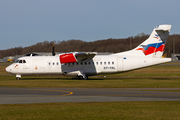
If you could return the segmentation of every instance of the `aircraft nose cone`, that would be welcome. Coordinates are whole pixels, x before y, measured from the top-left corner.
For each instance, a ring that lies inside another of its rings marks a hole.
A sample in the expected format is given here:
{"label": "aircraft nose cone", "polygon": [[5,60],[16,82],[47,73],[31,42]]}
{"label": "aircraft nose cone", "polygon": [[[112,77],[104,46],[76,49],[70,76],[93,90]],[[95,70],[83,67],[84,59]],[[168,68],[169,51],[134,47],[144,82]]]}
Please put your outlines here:
{"label": "aircraft nose cone", "polygon": [[11,66],[10,68],[9,66],[5,68],[6,72],[11,73]]}

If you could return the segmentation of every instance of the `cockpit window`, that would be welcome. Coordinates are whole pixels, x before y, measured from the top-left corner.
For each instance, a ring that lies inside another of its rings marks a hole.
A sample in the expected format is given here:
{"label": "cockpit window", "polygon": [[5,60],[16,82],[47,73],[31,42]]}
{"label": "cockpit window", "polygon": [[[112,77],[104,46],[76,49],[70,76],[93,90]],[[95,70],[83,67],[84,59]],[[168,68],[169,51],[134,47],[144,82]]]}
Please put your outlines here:
{"label": "cockpit window", "polygon": [[24,60],[18,60],[14,63],[26,63],[26,61]]}
{"label": "cockpit window", "polygon": [[26,63],[25,59],[24,61],[23,59],[23,63]]}
{"label": "cockpit window", "polygon": [[19,63],[19,60],[18,60],[14,63]]}

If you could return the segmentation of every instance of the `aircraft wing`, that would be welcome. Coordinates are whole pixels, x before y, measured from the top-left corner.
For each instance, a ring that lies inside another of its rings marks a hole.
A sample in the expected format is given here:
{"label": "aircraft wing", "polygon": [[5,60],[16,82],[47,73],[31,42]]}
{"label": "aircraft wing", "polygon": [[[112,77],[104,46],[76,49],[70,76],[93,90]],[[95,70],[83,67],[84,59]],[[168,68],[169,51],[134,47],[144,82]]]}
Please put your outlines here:
{"label": "aircraft wing", "polygon": [[83,52],[85,53],[81,52],[83,53],[76,53],[75,55],[78,61],[82,61],[87,59],[91,59],[98,53],[94,52]]}
{"label": "aircraft wing", "polygon": [[62,64],[64,63],[68,63],[79,62],[87,59],[91,59],[98,53],[94,52],[75,52],[73,53],[67,53],[59,55],[60,57],[60,61]]}

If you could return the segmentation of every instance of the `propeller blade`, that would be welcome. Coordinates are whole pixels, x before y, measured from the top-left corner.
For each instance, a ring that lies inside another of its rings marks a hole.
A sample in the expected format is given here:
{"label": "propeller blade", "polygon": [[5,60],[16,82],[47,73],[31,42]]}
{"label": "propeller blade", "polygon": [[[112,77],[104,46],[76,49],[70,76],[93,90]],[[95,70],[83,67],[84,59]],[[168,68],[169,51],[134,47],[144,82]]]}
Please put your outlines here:
{"label": "propeller blade", "polygon": [[54,50],[55,44],[53,44],[52,51],[52,55],[55,56],[55,51]]}

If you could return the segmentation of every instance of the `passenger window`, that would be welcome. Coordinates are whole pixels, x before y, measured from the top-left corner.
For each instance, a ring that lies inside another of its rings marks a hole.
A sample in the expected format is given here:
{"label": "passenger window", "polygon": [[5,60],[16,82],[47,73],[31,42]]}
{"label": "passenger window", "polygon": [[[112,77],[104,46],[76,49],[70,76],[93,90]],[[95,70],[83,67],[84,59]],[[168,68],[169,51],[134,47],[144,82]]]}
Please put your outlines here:
{"label": "passenger window", "polygon": [[99,63],[102,65],[102,62]]}
{"label": "passenger window", "polygon": [[49,67],[51,65],[50,61],[49,63]]}
{"label": "passenger window", "polygon": [[53,63],[53,67],[55,65],[54,61]]}
{"label": "passenger window", "polygon": [[95,63],[98,65],[98,62]]}
{"label": "passenger window", "polygon": [[58,65],[59,65],[58,61],[57,64]]}
{"label": "passenger window", "polygon": [[89,66],[91,63],[92,62],[89,62]]}
{"label": "passenger window", "polygon": [[81,64],[82,65],[83,65],[82,61]]}
{"label": "passenger window", "polygon": [[114,62],[111,63],[114,65]]}
{"label": "passenger window", "polygon": [[104,65],[106,65],[106,62],[104,62]]}
{"label": "passenger window", "polygon": [[75,64],[78,65],[78,62]]}
{"label": "passenger window", "polygon": [[108,65],[110,65],[110,62],[108,62]]}
{"label": "passenger window", "polygon": [[87,64],[85,61],[85,66]]}

